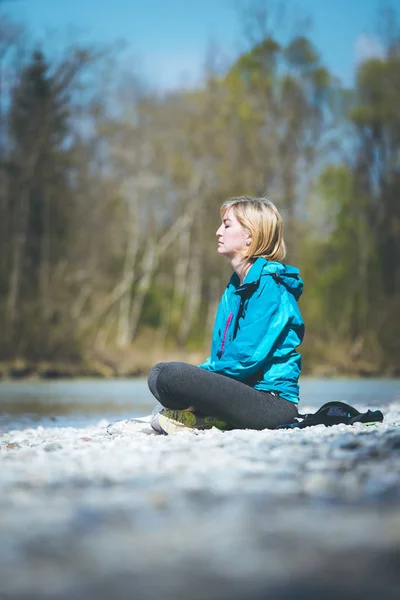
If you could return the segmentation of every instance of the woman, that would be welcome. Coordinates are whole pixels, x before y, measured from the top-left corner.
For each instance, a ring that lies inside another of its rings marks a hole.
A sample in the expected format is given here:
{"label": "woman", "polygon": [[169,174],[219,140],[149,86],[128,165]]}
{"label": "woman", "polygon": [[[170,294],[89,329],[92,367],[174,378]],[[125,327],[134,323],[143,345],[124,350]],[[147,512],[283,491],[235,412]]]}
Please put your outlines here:
{"label": "woman", "polygon": [[153,419],[153,428],[161,433],[171,433],[181,427],[233,429],[231,428],[273,429],[296,418],[299,395],[298,379],[301,369],[301,358],[296,349],[303,339],[304,325],[297,302],[304,288],[298,269],[281,263],[285,256],[282,219],[274,204],[265,198],[238,197],[227,201],[221,207],[222,223],[216,233],[218,240],[218,253],[229,260],[234,272],[220,302],[213,333],[211,356],[199,367],[179,362],[159,363],[152,368],[148,380],[150,390],[165,409]]}

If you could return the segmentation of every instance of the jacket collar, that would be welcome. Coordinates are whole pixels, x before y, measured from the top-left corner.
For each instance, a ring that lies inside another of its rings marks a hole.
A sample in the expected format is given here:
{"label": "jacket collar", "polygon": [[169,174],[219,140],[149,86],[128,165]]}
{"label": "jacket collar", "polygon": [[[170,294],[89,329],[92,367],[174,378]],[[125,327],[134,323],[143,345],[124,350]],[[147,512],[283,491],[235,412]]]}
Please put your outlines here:
{"label": "jacket collar", "polygon": [[263,268],[268,261],[263,258],[257,258],[250,268],[248,272],[242,285],[239,285],[239,279],[238,274],[234,273],[231,280],[235,287],[237,291],[242,290],[246,288],[250,285],[258,283]]}

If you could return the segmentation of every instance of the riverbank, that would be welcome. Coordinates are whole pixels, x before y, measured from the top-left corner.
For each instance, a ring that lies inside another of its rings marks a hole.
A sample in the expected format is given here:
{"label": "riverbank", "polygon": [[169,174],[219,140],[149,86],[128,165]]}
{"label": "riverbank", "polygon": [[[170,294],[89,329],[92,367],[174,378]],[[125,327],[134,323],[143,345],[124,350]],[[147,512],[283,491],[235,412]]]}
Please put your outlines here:
{"label": "riverbank", "polygon": [[0,562],[1,597],[25,600],[152,599],[180,600],[197,599],[297,600],[301,597],[348,600],[395,599],[398,592],[398,555],[400,548],[400,402],[384,408],[385,422],[369,427],[359,424],[353,426],[317,427],[295,431],[186,432],[167,437],[154,435],[147,424],[117,423],[108,434],[106,420],[84,428],[38,426],[6,431],[0,438],[1,471],[0,522],[1,539]]}
{"label": "riverbank", "polygon": [[[134,378],[147,376],[152,366],[161,361],[183,361],[192,364],[200,364],[206,356],[198,352],[177,351],[169,352],[151,353],[150,357],[144,353],[135,353],[134,357],[128,355],[124,358],[94,355],[75,363],[60,361],[31,361],[23,359],[17,359],[9,361],[0,361],[0,380],[20,380],[29,379],[36,380],[41,379],[45,380],[85,378],[99,378],[103,379],[118,378]],[[368,378],[381,377],[400,377],[400,370],[383,370],[363,363],[351,362],[346,365],[338,365],[323,363],[315,364],[311,367],[303,369],[303,375],[314,377],[323,377],[332,378],[345,376],[350,377]]]}
{"label": "riverbank", "polygon": [[146,376],[154,364],[161,361],[184,361],[194,364],[199,364],[205,359],[204,354],[198,351],[190,351],[182,349],[166,349],[157,345],[153,345],[147,337],[135,346],[128,348],[95,348],[74,361],[62,360],[28,360],[22,357],[7,361],[0,361],[0,379],[20,380],[27,379],[60,379],[93,378],[107,379],[114,378],[134,378]]}
{"label": "riverbank", "polygon": [[[183,361],[192,364],[199,364],[205,361],[208,349],[193,349],[170,347],[160,343],[153,332],[147,331],[128,347],[106,346],[95,346],[77,355],[73,361],[55,356],[49,360],[29,360],[22,355],[7,361],[0,361],[0,380],[47,380],[89,378],[105,379],[146,377],[154,364],[164,361]],[[400,368],[383,367],[381,361],[368,359],[360,355],[354,355],[347,347],[333,346],[317,353],[318,343],[310,353],[310,346],[304,345],[302,353],[303,359],[302,374],[311,377],[327,378],[348,377],[371,378],[385,377],[392,378],[400,377]]]}

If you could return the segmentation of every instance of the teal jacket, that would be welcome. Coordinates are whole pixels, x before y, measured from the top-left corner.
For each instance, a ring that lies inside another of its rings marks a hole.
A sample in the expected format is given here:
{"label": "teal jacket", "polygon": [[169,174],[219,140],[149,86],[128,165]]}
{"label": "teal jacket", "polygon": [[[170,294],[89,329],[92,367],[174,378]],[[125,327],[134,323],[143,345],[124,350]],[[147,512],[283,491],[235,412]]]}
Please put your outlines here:
{"label": "teal jacket", "polygon": [[304,323],[297,303],[303,289],[303,283],[297,268],[264,259],[259,257],[253,264],[247,274],[244,282],[240,287],[238,274],[233,274],[219,304],[213,333],[211,355],[204,364],[198,367],[233,378],[259,390],[276,392],[282,397],[295,403],[299,401],[299,389],[298,380],[301,370],[301,358],[296,349],[302,341],[304,333]]}

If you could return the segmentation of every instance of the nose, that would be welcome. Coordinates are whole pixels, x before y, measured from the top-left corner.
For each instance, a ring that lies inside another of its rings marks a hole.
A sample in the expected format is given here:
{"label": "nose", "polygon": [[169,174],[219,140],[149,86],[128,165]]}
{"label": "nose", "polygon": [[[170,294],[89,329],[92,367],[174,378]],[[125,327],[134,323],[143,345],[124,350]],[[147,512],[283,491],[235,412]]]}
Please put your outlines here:
{"label": "nose", "polygon": [[216,232],[216,236],[219,237],[223,236],[222,235],[222,225],[221,225]]}

